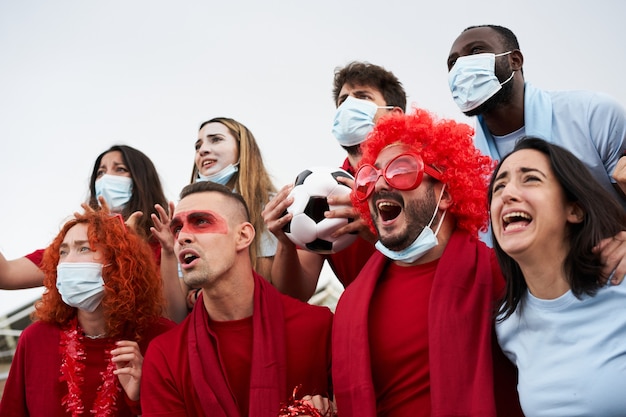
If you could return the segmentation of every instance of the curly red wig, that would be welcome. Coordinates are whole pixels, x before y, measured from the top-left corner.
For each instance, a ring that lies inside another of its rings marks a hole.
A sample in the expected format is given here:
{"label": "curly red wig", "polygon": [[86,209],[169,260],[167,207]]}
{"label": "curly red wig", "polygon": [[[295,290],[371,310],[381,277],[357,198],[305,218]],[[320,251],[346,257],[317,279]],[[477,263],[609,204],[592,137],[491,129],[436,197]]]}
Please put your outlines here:
{"label": "curly red wig", "polygon": [[147,243],[132,230],[127,229],[120,216],[113,216],[101,211],[89,211],[83,214],[76,214],[74,219],[68,221],[44,253],[41,269],[44,273],[44,285],[46,289],[41,299],[36,305],[35,318],[64,327],[76,314],[77,309],[64,303],[56,287],[57,273],[56,269],[60,259],[59,250],[65,236],[72,227],[78,224],[86,224],[88,228],[88,239],[91,247],[103,254],[103,278],[105,285],[105,293],[102,303],[106,321],[107,334],[111,337],[140,341],[147,328],[162,316],[164,309],[164,303],[162,284],[153,253]]}
{"label": "curly red wig", "polygon": [[[446,119],[438,119],[428,111],[415,108],[413,114],[391,115],[381,118],[362,146],[363,155],[359,165],[366,164],[374,164],[382,149],[393,144],[403,144],[422,156],[424,163],[432,166],[441,171],[441,182],[446,184],[446,189],[453,201],[452,205],[448,210],[448,215],[453,215],[456,220],[457,227],[477,236],[479,230],[486,230],[488,220],[487,203],[487,186],[494,163],[489,157],[482,155],[472,142],[473,130],[469,125]],[[354,206],[373,232],[375,232],[367,200],[360,202],[352,192],[351,198]]]}

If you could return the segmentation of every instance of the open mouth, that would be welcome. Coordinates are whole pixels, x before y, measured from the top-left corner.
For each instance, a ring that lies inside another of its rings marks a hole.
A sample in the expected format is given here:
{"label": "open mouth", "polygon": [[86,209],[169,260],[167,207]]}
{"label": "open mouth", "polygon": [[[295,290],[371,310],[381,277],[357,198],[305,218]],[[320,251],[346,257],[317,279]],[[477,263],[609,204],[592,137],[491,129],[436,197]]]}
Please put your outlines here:
{"label": "open mouth", "polygon": [[198,256],[192,253],[188,253],[190,252],[183,254],[180,258],[180,263],[184,265],[188,265],[194,261],[196,259],[198,259]]}
{"label": "open mouth", "polygon": [[532,217],[527,213],[519,211],[515,211],[507,214],[503,216],[503,230],[509,230],[518,229],[526,227],[532,221]]}
{"label": "open mouth", "polygon": [[394,219],[398,217],[402,210],[401,206],[393,202],[389,201],[381,201],[376,204],[378,211],[380,216],[383,221],[389,221]]}

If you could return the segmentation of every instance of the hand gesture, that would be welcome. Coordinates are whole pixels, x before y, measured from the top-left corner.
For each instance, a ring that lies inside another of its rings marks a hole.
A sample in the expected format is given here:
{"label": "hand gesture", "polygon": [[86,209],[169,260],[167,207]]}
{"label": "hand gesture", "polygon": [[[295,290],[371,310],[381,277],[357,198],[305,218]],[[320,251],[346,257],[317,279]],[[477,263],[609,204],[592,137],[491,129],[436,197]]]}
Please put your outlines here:
{"label": "hand gesture", "polygon": [[116,342],[116,348],[111,351],[112,359],[116,366],[114,373],[118,378],[122,387],[125,391],[130,400],[139,401],[143,357],[136,342],[123,340]]}
{"label": "hand gesture", "polygon": [[169,201],[169,213],[159,204],[154,205],[158,214],[152,214],[151,216],[154,226],[150,228],[151,232],[159,241],[163,250],[169,253],[173,253],[174,249],[174,237],[170,230],[169,226],[171,219],[170,215],[173,214],[175,206],[173,202]]}

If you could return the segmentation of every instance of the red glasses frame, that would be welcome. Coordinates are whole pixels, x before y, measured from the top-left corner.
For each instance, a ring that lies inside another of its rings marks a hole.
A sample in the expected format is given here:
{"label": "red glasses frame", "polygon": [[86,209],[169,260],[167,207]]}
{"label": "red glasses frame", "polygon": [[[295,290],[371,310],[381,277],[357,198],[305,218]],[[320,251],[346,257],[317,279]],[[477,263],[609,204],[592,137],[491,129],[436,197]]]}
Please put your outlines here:
{"label": "red glasses frame", "polygon": [[[354,185],[355,194],[358,200],[363,201],[367,199],[372,193],[379,178],[382,176],[389,185],[398,190],[404,191],[416,188],[421,184],[424,172],[435,179],[440,180],[441,176],[439,171],[429,165],[425,165],[421,156],[412,152],[406,152],[398,155],[389,161],[383,169],[378,169],[369,163],[361,166],[356,173]],[[397,173],[389,172],[390,169],[398,168],[392,165],[400,159],[409,156],[415,160],[415,171],[411,170]],[[412,180],[406,183],[406,175],[404,175],[400,178],[395,178],[400,174],[412,174],[416,177],[410,179]]]}

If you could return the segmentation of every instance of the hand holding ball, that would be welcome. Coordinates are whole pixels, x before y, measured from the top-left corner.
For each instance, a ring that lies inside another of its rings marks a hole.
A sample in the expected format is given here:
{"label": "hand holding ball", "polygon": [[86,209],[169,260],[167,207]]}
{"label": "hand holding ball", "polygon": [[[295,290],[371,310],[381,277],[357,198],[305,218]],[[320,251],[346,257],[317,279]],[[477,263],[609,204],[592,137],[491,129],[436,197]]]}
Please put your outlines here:
{"label": "hand holding ball", "polygon": [[294,198],[294,202],[288,207],[287,212],[292,213],[293,218],[283,229],[287,237],[295,244],[303,249],[322,254],[329,254],[338,252],[353,243],[357,236],[356,234],[345,234],[337,238],[332,238],[331,234],[337,229],[354,220],[345,218],[325,218],[323,212],[340,208],[345,206],[328,206],[327,197],[349,195],[352,189],[336,179],[340,177],[354,178],[343,169],[326,167],[315,167],[303,171],[297,177],[293,188],[289,195]]}

